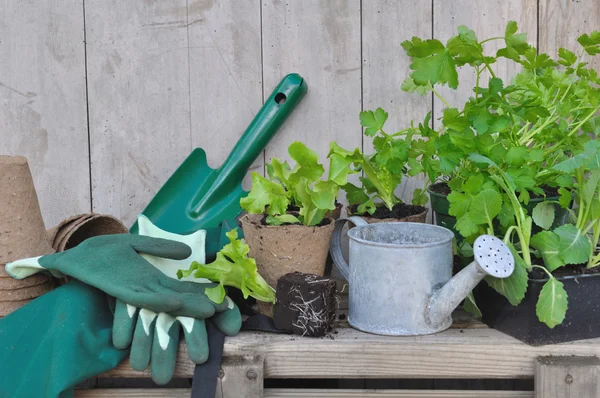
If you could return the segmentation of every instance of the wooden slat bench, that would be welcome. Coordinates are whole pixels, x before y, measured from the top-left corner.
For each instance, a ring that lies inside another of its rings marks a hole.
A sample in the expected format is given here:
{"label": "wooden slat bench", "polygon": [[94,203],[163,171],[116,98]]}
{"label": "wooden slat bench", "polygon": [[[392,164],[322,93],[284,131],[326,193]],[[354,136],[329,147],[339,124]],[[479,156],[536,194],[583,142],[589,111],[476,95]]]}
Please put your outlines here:
{"label": "wooden slat bench", "polygon": [[[534,397],[533,391],[455,391],[413,390],[263,389],[263,379],[508,379],[535,378],[538,357],[561,356],[600,357],[600,339],[538,347],[532,347],[480,323],[459,316],[450,330],[434,335],[407,337],[389,337],[363,333],[343,325],[331,337],[311,338],[255,332],[244,332],[226,340],[217,396],[222,398],[299,397],[374,397],[385,398],[394,397],[413,398],[436,397],[454,398],[485,397],[491,398]],[[190,389],[100,389],[78,390],[75,397],[189,397]],[[132,370],[127,360],[99,378],[150,378],[150,371],[140,372]],[[187,356],[186,347],[182,343],[174,378],[193,378],[194,365]],[[575,370],[563,364],[551,370],[560,382],[561,372],[572,372],[561,377],[569,382],[566,375],[571,377],[571,384],[565,387],[575,392],[580,386]],[[553,395],[557,386],[544,388],[544,383],[536,383],[538,389],[536,397],[563,397],[567,395]],[[600,382],[597,381],[572,397],[599,397],[600,395],[585,395]],[[593,377],[598,367],[586,371],[586,378]]]}

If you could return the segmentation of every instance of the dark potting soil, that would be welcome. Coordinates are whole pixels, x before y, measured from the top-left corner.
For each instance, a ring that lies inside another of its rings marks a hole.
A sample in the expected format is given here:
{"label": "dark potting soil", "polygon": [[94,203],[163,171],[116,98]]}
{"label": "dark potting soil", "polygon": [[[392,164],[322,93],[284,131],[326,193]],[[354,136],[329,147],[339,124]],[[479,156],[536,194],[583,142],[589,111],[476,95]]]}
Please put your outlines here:
{"label": "dark potting soil", "polygon": [[[414,215],[420,214],[427,210],[425,207],[421,206],[410,205],[401,203],[395,205],[391,211],[386,207],[382,205],[377,207],[375,212],[371,215],[368,213],[358,214],[362,216],[377,218],[378,219],[395,218],[399,219]],[[353,205],[349,207],[352,214],[356,214],[356,211],[359,205]]]}
{"label": "dark potting soil", "polygon": [[[331,220],[327,218],[325,218],[315,227],[320,227],[328,225],[331,223]],[[267,215],[264,215],[262,219],[261,220],[261,225],[265,226],[269,225],[266,222]],[[293,225],[302,225],[300,224],[284,223],[280,225],[282,226]]]}
{"label": "dark potting soil", "polygon": [[[544,192],[544,195],[538,195],[530,191],[530,197],[532,198],[555,197],[559,196],[558,189],[559,188],[553,187],[544,186],[540,188],[542,188]],[[444,195],[449,195],[451,192],[451,190],[446,182],[439,182],[430,186],[429,189],[434,192]]]}
{"label": "dark potting soil", "polygon": [[285,275],[279,279],[276,292],[276,303],[274,307],[274,325],[279,329],[303,336],[318,337],[324,336],[332,329],[337,308],[336,289],[336,284],[335,280],[317,275],[294,272]]}
{"label": "dark potting soil", "polygon": [[451,189],[449,187],[446,182],[439,182],[430,186],[429,189],[434,192],[444,195],[448,195],[451,193]]}
{"label": "dark potting soil", "polygon": [[[300,208],[298,206],[290,205],[289,205],[287,209],[288,212],[299,212]],[[336,199],[335,201],[335,205],[336,207],[340,204],[339,203]]]}
{"label": "dark potting soil", "polygon": [[[600,267],[596,267],[589,269],[586,268],[586,264],[579,264],[575,265],[567,265],[559,268],[551,273],[556,277],[574,276],[594,274],[600,273]],[[547,274],[543,271],[535,267],[529,275],[531,279],[548,279]]]}

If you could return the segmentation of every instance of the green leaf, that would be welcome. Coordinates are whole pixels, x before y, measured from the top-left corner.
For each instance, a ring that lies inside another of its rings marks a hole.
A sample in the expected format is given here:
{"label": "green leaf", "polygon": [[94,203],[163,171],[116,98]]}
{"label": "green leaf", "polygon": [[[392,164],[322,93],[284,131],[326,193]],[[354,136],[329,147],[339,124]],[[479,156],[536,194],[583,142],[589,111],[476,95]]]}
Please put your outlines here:
{"label": "green leaf", "polygon": [[240,204],[241,208],[251,214],[260,214],[266,211],[271,215],[281,214],[285,213],[290,202],[285,190],[280,184],[271,181],[253,171],[252,176],[252,188],[247,197],[241,199]]}
{"label": "green leaf", "polygon": [[371,111],[364,111],[360,112],[360,120],[361,124],[365,129],[364,133],[368,136],[373,136],[382,129],[388,117],[388,113],[381,108],[377,108],[375,112]]}
{"label": "green leaf", "polygon": [[[311,182],[320,179],[324,172],[324,168],[318,161],[318,154],[299,141],[294,141],[288,148],[288,152],[291,158],[296,161],[297,164],[290,174],[288,179],[293,183],[297,183],[301,178],[305,178]],[[288,185],[288,189],[292,189],[294,188]]]}
{"label": "green leaf", "polygon": [[542,231],[533,236],[530,241],[531,246],[538,250],[544,261],[545,267],[551,272],[560,267],[564,266],[565,264],[560,255],[560,237],[553,232],[549,231]]}
{"label": "green leaf", "polygon": [[[310,188],[306,179],[302,179],[296,186],[296,193],[302,204],[299,212],[302,223],[307,226],[314,226],[319,224],[323,219],[330,206],[332,211],[335,207],[335,193],[332,198],[332,192],[322,188],[322,192],[316,192]],[[318,202],[319,206],[315,203],[315,199]]]}
{"label": "green leaf", "polygon": [[526,162],[528,155],[528,148],[519,146],[521,147],[511,147],[507,152],[505,156],[506,162],[513,166],[518,167],[522,166]]}
{"label": "green leaf", "polygon": [[464,303],[463,304],[463,309],[468,312],[472,314],[475,318],[481,318],[482,314],[475,301],[475,299],[472,292],[470,292],[465,299]]}
{"label": "green leaf", "polygon": [[574,53],[569,50],[564,48],[560,48],[558,53],[560,58],[561,58],[558,62],[563,65],[566,66],[572,66],[577,61],[577,57]]}
{"label": "green leaf", "polygon": [[508,299],[511,305],[516,306],[522,301],[527,290],[528,282],[528,275],[525,263],[512,245],[508,243],[508,246],[514,256],[515,262],[515,267],[513,272],[508,278],[497,278],[487,275],[485,279],[489,286]]}
{"label": "green leaf", "polygon": [[463,183],[461,187],[464,192],[474,195],[480,192],[483,186],[484,180],[484,176],[481,174],[477,174],[470,177]]}
{"label": "green leaf", "polygon": [[473,222],[479,224],[492,224],[492,220],[500,213],[502,206],[502,196],[497,191],[490,189],[485,189],[478,194],[473,200],[470,207],[469,214],[470,217]]}
{"label": "green leaf", "polygon": [[516,21],[509,21],[506,27],[505,32],[505,43],[506,47],[497,51],[497,57],[503,57],[511,59],[517,61],[519,61],[521,55],[525,53],[530,47],[527,41],[527,37],[526,33],[516,34],[518,27]]}
{"label": "green leaf", "polygon": [[341,155],[334,153],[330,155],[330,165],[329,170],[328,179],[333,181],[339,185],[344,186],[347,182],[348,176],[355,173],[350,167],[353,161],[350,158],[341,156]]}
{"label": "green leaf", "polygon": [[474,31],[469,29],[465,26],[458,26],[458,35],[449,39],[447,43],[447,47],[450,53],[456,62],[456,66],[462,66],[468,64],[475,66],[480,65],[483,61],[483,49],[481,45],[478,41]]}
{"label": "green leaf", "polygon": [[300,224],[301,222],[298,218],[291,214],[282,214],[284,215],[272,216],[267,216],[266,221],[267,225],[279,226],[285,224]]}
{"label": "green leaf", "polygon": [[570,206],[571,202],[572,194],[571,196],[571,191],[564,187],[560,187],[558,191],[559,195],[559,203],[562,208],[567,208]]}
{"label": "green leaf", "polygon": [[419,206],[423,206],[428,203],[428,198],[427,193],[425,189],[418,188],[414,190],[413,195],[412,204],[415,205]]}
{"label": "green leaf", "polygon": [[469,128],[470,124],[468,120],[464,116],[460,116],[458,109],[454,108],[445,108],[443,112],[443,117],[442,122],[446,129],[449,129],[458,131],[462,131]]}
{"label": "green leaf", "polygon": [[402,82],[401,89],[406,92],[412,93],[416,93],[421,96],[423,96],[430,92],[433,88],[430,86],[417,85],[412,78],[408,77]]}
{"label": "green leaf", "polygon": [[249,248],[244,239],[238,239],[237,229],[235,228],[225,234],[230,241],[217,253],[215,261],[206,265],[193,262],[188,271],[180,270],[176,273],[179,279],[193,273],[195,278],[204,278],[220,284],[205,290],[208,297],[215,303],[222,303],[225,296],[224,286],[230,286],[241,290],[245,299],[250,296],[260,301],[275,303],[275,290],[271,287],[267,283],[258,272],[255,259],[248,257]]}
{"label": "green leaf", "polygon": [[512,207],[508,201],[504,201],[502,208],[498,216],[501,225],[506,228],[512,225],[514,225],[515,221],[514,217],[515,217],[514,211]]}
{"label": "green leaf", "polygon": [[351,183],[348,183],[342,187],[346,194],[346,198],[350,205],[359,204],[365,203],[370,197],[365,193],[363,188],[359,188]]}
{"label": "green leaf", "polygon": [[593,55],[600,54],[600,31],[593,31],[590,35],[586,34],[581,35],[578,39],[578,41],[589,55]]}
{"label": "green leaf", "polygon": [[412,62],[410,67],[413,71],[410,76],[416,85],[426,86],[429,84],[433,85],[438,84],[447,84],[452,88],[456,89],[458,85],[458,75],[455,62],[449,50],[438,40],[424,40],[415,37],[410,41],[406,41],[401,44],[411,58]]}
{"label": "green leaf", "polygon": [[536,313],[539,320],[544,323],[550,328],[553,328],[563,322],[566,314],[568,303],[568,299],[567,294],[561,282],[554,278],[550,278],[544,285],[540,293],[536,307]]}
{"label": "green leaf", "polygon": [[561,257],[566,264],[579,264],[587,262],[591,253],[592,247],[589,239],[581,231],[571,224],[565,224],[555,229],[554,231],[560,238],[560,246]]}
{"label": "green leaf", "polygon": [[550,228],[554,222],[555,215],[555,211],[554,204],[549,202],[541,202],[535,206],[532,213],[533,221],[539,226],[546,230]]}

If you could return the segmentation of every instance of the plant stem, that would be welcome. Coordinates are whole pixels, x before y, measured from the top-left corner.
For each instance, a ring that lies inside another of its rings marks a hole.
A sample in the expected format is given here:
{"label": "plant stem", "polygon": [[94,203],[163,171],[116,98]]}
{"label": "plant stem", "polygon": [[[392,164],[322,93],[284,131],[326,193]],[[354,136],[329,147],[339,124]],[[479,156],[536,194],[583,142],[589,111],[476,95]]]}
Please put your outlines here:
{"label": "plant stem", "polygon": [[493,38],[489,38],[484,40],[478,43],[480,44],[480,45],[490,41],[497,40],[503,40],[506,38],[504,37],[491,37]]}
{"label": "plant stem", "polygon": [[448,108],[452,108],[452,107],[438,92],[434,89],[432,89],[432,91],[436,97],[438,97]]}
{"label": "plant stem", "polygon": [[550,279],[554,279],[554,276],[552,275],[550,271],[549,271],[544,267],[536,265],[532,265],[532,268],[538,268],[542,270],[548,275]]}

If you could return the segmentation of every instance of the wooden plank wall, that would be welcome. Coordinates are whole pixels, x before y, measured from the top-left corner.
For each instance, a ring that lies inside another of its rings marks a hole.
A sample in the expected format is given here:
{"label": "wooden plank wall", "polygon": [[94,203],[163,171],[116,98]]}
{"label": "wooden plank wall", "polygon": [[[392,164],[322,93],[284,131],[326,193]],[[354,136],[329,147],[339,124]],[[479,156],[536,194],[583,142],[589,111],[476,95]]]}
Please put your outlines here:
{"label": "wooden plank wall", "polygon": [[[480,35],[502,35],[507,21],[513,18],[543,51],[554,52],[561,46],[575,48],[578,34],[600,28],[600,3],[596,0],[310,0],[296,1],[274,0],[137,0],[131,1],[67,0],[60,2],[4,1],[0,5],[0,153],[28,156],[47,226],[51,226],[69,215],[91,210],[115,215],[130,224],[161,185],[195,146],[205,147],[211,167],[218,167],[277,82],[287,73],[297,72],[307,79],[309,94],[251,169],[262,173],[264,161],[276,156],[287,158],[286,147],[295,140],[302,140],[324,157],[332,139],[348,148],[360,147],[369,152],[372,142],[363,137],[357,112],[382,106],[390,113],[390,128],[400,128],[413,119],[422,119],[429,110],[439,116],[442,106],[430,96],[423,98],[402,93],[399,87],[410,66],[399,44],[414,35],[447,39],[460,24],[466,24]],[[407,180],[399,191],[403,199],[410,200],[412,190],[422,184],[422,179]],[[453,104],[468,98],[468,83],[454,93],[443,92]],[[499,74],[505,78],[516,72],[499,64]],[[463,72],[460,77],[466,82],[474,78]]]}

